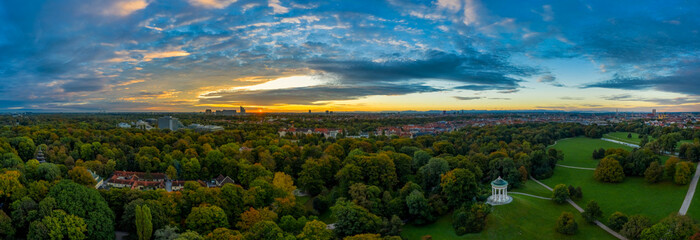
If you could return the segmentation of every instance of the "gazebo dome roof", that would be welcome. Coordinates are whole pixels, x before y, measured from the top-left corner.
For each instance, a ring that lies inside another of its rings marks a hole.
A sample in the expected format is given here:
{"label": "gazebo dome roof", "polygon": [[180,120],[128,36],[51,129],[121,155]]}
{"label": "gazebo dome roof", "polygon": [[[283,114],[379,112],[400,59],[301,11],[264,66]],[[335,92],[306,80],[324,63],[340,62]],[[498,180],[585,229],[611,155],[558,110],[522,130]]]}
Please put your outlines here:
{"label": "gazebo dome roof", "polygon": [[496,180],[492,181],[491,184],[493,186],[507,186],[508,184],[508,182],[504,180],[499,176]]}

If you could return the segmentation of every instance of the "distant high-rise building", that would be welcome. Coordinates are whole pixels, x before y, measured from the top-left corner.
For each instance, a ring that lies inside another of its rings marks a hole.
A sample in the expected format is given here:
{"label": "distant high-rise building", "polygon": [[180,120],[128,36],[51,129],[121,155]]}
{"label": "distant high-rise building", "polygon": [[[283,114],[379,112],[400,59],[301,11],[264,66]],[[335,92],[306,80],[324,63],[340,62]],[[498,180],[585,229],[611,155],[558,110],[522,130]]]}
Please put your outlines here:
{"label": "distant high-rise building", "polygon": [[329,110],[326,110],[325,113],[328,114],[329,114]]}
{"label": "distant high-rise building", "polygon": [[652,109],[652,115],[654,115],[655,117],[656,113],[656,109]]}
{"label": "distant high-rise building", "polygon": [[168,129],[174,131],[175,131],[183,127],[182,123],[176,118],[171,117],[173,116],[166,116],[158,119],[158,128],[161,129]]}
{"label": "distant high-rise building", "polygon": [[311,110],[308,110],[308,113],[311,113]]}
{"label": "distant high-rise building", "polygon": [[205,112],[206,115],[211,115],[212,114],[212,110],[210,109],[206,109]]}
{"label": "distant high-rise building", "polygon": [[240,106],[240,112],[241,114],[245,114],[246,112],[244,107]]}

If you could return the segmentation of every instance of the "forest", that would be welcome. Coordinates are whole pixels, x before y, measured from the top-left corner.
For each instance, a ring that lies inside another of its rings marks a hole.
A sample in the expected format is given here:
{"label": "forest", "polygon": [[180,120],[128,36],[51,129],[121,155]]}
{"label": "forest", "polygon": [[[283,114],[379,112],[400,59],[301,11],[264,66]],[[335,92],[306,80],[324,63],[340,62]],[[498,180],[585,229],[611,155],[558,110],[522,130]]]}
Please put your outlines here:
{"label": "forest", "polygon": [[[391,239],[401,239],[401,229],[405,224],[422,225],[433,223],[440,216],[452,214],[454,229],[459,235],[480,232],[484,227],[491,207],[483,202],[491,193],[490,182],[500,176],[510,184],[509,188],[517,189],[531,176],[537,179],[548,179],[564,156],[560,150],[548,147],[560,139],[581,136],[599,138],[608,132],[621,131],[638,133],[647,139],[642,148],[627,152],[612,150],[590,153],[607,165],[615,161],[621,170],[601,171],[599,178],[612,182],[627,175],[643,177],[648,169],[663,173],[658,156],[665,151],[676,152],[676,144],[682,139],[699,139],[700,131],[673,127],[651,127],[635,121],[603,126],[568,123],[536,123],[462,128],[453,132],[409,138],[374,136],[367,138],[328,138],[319,134],[278,136],[277,130],[292,123],[297,126],[330,127],[363,131],[386,125],[428,122],[436,119],[333,120],[312,122],[298,115],[273,116],[286,119],[268,124],[263,116],[242,117],[227,123],[224,131],[213,132],[125,129],[115,127],[117,122],[143,116],[105,116],[44,114],[15,119],[4,115],[0,120],[0,168],[0,236],[4,239],[115,239],[115,232],[129,233],[127,239]],[[135,171],[149,173],[164,173],[172,180],[187,180],[182,191],[136,190],[125,188],[95,189],[96,181],[90,172],[107,179],[115,171]],[[700,142],[681,144],[678,161],[697,162],[700,158]],[[230,177],[235,183],[211,188],[202,186],[196,180],[207,181],[220,175]],[[201,116],[180,116],[185,124],[193,122],[205,123],[220,122]],[[45,163],[35,159],[40,148],[45,156]]]}

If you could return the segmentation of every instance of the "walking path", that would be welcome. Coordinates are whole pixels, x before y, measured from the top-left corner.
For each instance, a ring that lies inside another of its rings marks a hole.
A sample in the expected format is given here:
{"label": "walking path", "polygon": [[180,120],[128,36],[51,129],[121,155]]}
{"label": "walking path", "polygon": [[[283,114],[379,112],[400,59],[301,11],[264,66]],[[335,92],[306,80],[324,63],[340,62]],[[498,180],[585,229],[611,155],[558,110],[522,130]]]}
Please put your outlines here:
{"label": "walking path", "polygon": [[[604,230],[612,235],[617,238],[622,240],[626,240],[628,239],[608,227],[597,220],[595,220],[594,223]],[[584,212],[584,211],[581,207],[571,200],[567,198],[567,202],[570,204],[580,212]],[[553,189],[539,181],[530,176],[530,179],[534,181],[547,189],[551,191],[553,191]]]}
{"label": "walking path", "polygon": [[612,142],[624,145],[635,148],[640,148],[640,146],[638,145],[625,142],[620,141],[607,138],[601,138],[601,140]]}
{"label": "walking path", "polygon": [[510,192],[510,191],[507,193],[512,194],[523,195],[532,197],[546,200],[551,200],[551,198],[543,197],[535,195],[519,192]]}
{"label": "walking path", "polygon": [[698,165],[696,169],[696,171],[692,180],[691,180],[689,188],[684,200],[684,201],[679,211],[679,215],[685,215],[687,212],[693,198],[699,178],[700,178],[700,164],[696,164]]}
{"label": "walking path", "polygon": [[595,168],[590,168],[580,167],[570,166],[558,164],[555,165],[557,166],[567,168],[577,169],[586,170],[595,170]]}

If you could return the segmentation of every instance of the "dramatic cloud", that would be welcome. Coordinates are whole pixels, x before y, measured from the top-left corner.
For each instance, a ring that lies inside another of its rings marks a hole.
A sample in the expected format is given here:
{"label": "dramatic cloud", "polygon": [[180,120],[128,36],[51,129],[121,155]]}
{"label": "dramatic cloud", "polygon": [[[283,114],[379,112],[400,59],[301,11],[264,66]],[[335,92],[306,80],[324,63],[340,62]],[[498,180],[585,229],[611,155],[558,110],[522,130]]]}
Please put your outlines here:
{"label": "dramatic cloud", "polygon": [[[245,104],[263,107],[278,106],[281,111],[286,104],[333,105],[333,101],[354,100],[374,96],[411,100],[407,94],[441,92],[446,94],[430,94],[429,102],[465,100],[464,105],[502,99],[489,97],[460,97],[482,91],[527,103],[529,107],[545,106],[542,96],[551,95],[552,86],[556,86],[556,96],[587,96],[598,88],[605,88],[605,94],[623,93],[647,98],[632,97],[607,100],[639,105],[678,104],[690,109],[700,92],[700,33],[699,2],[670,3],[655,1],[628,2],[526,1],[437,0],[433,1],[406,0],[337,2],[294,0],[181,0],[167,1],[145,0],[90,0],[34,1],[8,0],[0,3],[0,111],[55,109],[60,111],[101,109],[110,110],[140,109],[152,111],[193,110],[210,105]],[[313,80],[283,80],[292,76],[322,76]],[[576,109],[575,101],[566,109]],[[385,107],[382,102],[371,107]],[[584,100],[575,97],[561,100]]]}
{"label": "dramatic cloud", "polygon": [[462,100],[473,100],[480,99],[483,97],[468,97],[454,96],[455,99]]}

